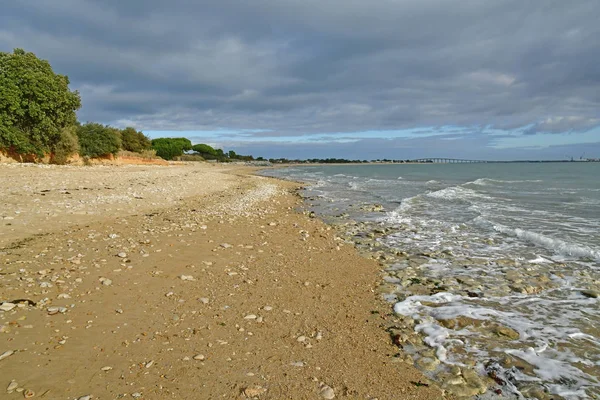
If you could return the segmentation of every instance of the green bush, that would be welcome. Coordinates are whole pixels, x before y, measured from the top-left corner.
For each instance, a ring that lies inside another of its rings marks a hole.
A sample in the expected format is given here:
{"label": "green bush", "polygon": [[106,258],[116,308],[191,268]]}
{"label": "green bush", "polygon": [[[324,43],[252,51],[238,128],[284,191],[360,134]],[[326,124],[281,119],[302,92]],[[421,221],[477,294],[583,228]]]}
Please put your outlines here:
{"label": "green bush", "polygon": [[122,148],[127,151],[141,153],[142,151],[150,149],[152,146],[150,139],[143,134],[142,132],[138,131],[131,127],[127,127],[121,131]]}
{"label": "green bush", "polygon": [[185,161],[198,162],[205,161],[205,160],[202,156],[195,154],[183,154],[183,155],[175,157],[174,156],[174,160],[179,161]]}
{"label": "green bush", "polygon": [[55,164],[65,164],[71,156],[79,152],[79,144],[78,140],[75,126],[71,126],[61,130],[60,135],[58,142],[53,145],[52,150],[52,155],[51,162]]}
{"label": "green bush", "polygon": [[116,155],[121,148],[121,138],[118,130],[114,128],[100,124],[89,122],[83,125],[82,125],[77,128],[77,135],[79,140],[80,150],[80,154],[84,157],[90,157],[90,158],[106,156],[110,154]]}
{"label": "green bush", "polygon": [[35,154],[41,156],[52,151],[61,139],[63,129],[76,123],[76,116],[75,112],[82,105],[78,91],[71,92],[68,87],[69,81],[67,76],[55,74],[48,62],[37,58],[33,53],[28,53],[21,49],[15,49],[13,53],[0,52],[0,148],[11,149],[19,153]]}
{"label": "green bush", "polygon": [[192,149],[192,145],[189,139],[185,138],[159,138],[157,139],[153,139],[151,143],[154,150],[156,150],[156,154],[160,157],[167,160],[171,160],[175,157],[183,155],[183,151],[187,151]]}

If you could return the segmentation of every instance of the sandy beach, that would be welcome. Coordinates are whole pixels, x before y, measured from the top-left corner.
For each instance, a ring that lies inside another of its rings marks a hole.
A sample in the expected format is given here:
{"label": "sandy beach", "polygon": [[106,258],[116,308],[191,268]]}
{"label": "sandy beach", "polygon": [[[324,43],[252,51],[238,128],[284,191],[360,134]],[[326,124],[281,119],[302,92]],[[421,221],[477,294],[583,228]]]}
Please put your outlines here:
{"label": "sandy beach", "polygon": [[1,164],[0,169],[0,357],[0,398],[87,399],[244,399],[444,399],[442,391],[413,367],[391,340],[385,329],[402,323],[379,297],[381,267],[376,261],[362,257],[329,226],[300,212],[303,204],[296,194],[297,184],[254,176],[250,168],[203,164],[70,167],[23,164]]}

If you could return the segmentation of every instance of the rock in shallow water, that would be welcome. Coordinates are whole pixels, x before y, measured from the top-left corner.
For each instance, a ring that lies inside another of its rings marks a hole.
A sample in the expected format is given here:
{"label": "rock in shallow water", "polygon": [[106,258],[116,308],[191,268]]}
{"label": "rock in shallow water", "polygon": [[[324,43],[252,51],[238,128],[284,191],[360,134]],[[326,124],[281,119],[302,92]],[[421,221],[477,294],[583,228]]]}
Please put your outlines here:
{"label": "rock in shallow water", "polygon": [[582,289],[581,294],[589,298],[598,298],[600,295],[599,293],[593,290],[583,290]]}

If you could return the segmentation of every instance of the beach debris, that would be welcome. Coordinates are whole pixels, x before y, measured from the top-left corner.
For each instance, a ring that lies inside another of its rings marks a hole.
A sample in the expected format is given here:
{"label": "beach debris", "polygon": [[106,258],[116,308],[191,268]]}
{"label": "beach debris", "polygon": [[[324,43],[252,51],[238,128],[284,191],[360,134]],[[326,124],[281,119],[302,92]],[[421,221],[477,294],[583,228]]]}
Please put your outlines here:
{"label": "beach debris", "polygon": [[256,385],[254,386],[248,387],[243,390],[243,393],[246,397],[251,398],[258,397],[263,394],[267,392],[267,389],[261,386]]}
{"label": "beach debris", "polygon": [[85,395],[80,397],[76,400],[90,400],[94,397],[91,395]]}
{"label": "beach debris", "polygon": [[181,280],[186,281],[195,281],[195,278],[193,276],[189,275],[181,275],[180,278]]}
{"label": "beach debris", "polygon": [[219,245],[222,246],[220,247],[227,249],[233,247],[231,244],[225,243],[223,243]]}
{"label": "beach debris", "polygon": [[33,398],[35,396],[35,392],[34,391],[30,389],[26,389],[23,393],[24,398],[28,399],[29,398]]}
{"label": "beach debris", "polygon": [[198,354],[192,357],[194,358],[192,359],[202,361],[206,359],[205,355],[201,354]]}
{"label": "beach debris", "polygon": [[101,370],[105,372],[109,371],[113,369],[113,367],[109,366],[104,366],[106,367],[102,367]]}
{"label": "beach debris", "polygon": [[145,368],[149,368],[152,367],[153,363],[154,365],[154,360],[152,360],[150,361],[145,364]]}
{"label": "beach debris", "polygon": [[335,398],[335,394],[334,390],[330,386],[323,384],[320,387],[320,389],[319,393],[322,398],[327,399],[333,399]]}
{"label": "beach debris", "polygon": [[247,320],[252,320],[257,318],[257,316],[253,314],[248,314],[250,315],[247,315],[243,318]]}
{"label": "beach debris", "polygon": [[116,255],[120,258],[125,258],[127,257],[127,253],[123,252],[120,252]]}
{"label": "beach debris", "polygon": [[204,304],[208,304],[209,303],[209,299],[205,297],[200,298],[198,300]]}
{"label": "beach debris", "polygon": [[0,360],[2,360],[14,354],[16,352],[12,350],[8,350],[1,354],[0,355]]}

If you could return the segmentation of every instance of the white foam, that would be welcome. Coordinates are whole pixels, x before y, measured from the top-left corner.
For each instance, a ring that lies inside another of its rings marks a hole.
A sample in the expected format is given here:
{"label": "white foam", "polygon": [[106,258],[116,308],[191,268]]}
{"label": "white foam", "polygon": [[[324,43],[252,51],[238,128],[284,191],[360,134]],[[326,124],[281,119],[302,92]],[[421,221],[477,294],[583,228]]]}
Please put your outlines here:
{"label": "white foam", "polygon": [[427,196],[434,198],[448,200],[462,199],[475,198],[484,198],[489,199],[489,197],[478,193],[470,189],[465,188],[460,186],[452,186],[440,190],[428,193]]}
{"label": "white foam", "polygon": [[415,326],[415,332],[421,333],[425,336],[424,341],[427,345],[431,347],[436,349],[436,357],[442,362],[447,362],[447,350],[444,346],[444,344],[449,337],[449,333],[448,329],[442,327],[434,323],[425,322]]}
{"label": "white foam", "polygon": [[480,178],[473,181],[472,181],[465,183],[465,185],[469,184],[485,186],[496,183],[502,184],[505,183],[537,183],[544,182],[541,180],[502,180],[487,178]]}
{"label": "white foam", "polygon": [[555,239],[538,233],[518,228],[510,228],[500,224],[496,224],[492,228],[497,231],[531,243],[539,245],[555,252],[555,253],[572,257],[589,257],[600,261],[600,251],[592,249],[586,246],[582,246],[564,241],[559,239]]}
{"label": "white foam", "polygon": [[598,382],[597,378],[593,377],[570,365],[565,358],[571,358],[572,363],[574,357],[560,353],[553,352],[547,357],[540,352],[531,347],[524,350],[512,349],[505,350],[506,353],[520,358],[535,367],[536,375],[542,379],[548,381],[558,381],[568,379],[574,382],[578,382],[580,386]]}

